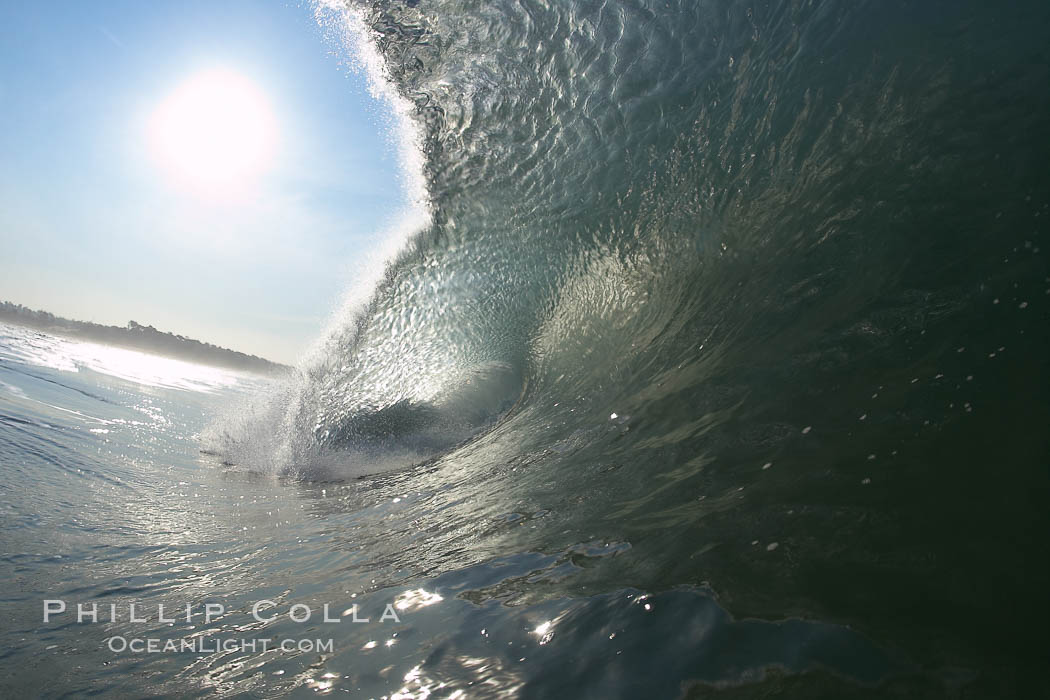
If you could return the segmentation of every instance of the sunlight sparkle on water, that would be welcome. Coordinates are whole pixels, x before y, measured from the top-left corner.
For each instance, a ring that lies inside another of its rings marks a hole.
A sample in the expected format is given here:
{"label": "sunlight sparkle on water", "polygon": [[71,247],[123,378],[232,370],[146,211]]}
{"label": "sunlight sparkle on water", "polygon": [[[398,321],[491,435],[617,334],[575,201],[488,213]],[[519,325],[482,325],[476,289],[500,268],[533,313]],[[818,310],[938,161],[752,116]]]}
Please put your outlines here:
{"label": "sunlight sparkle on water", "polygon": [[23,336],[18,343],[6,344],[4,353],[19,362],[75,373],[87,370],[152,387],[208,392],[232,387],[247,380],[246,376],[215,367],[210,367],[138,351],[40,334],[26,329],[4,326],[1,334]]}
{"label": "sunlight sparkle on water", "polygon": [[395,607],[399,610],[407,610],[420,608],[435,604],[444,600],[441,596],[435,593],[430,593],[421,588],[407,591],[400,595],[395,602]]}

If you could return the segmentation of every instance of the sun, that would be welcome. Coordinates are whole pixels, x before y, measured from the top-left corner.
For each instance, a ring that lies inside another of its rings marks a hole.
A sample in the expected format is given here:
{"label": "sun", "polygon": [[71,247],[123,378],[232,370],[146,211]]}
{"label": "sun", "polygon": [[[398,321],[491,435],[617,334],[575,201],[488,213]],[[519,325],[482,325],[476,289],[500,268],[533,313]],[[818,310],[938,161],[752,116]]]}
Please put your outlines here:
{"label": "sun", "polygon": [[277,130],[272,108],[264,93],[249,79],[232,70],[217,68],[194,75],[169,94],[153,112],[149,127],[151,146],[157,159],[184,183],[207,189],[220,190],[240,185],[265,171],[274,156]]}

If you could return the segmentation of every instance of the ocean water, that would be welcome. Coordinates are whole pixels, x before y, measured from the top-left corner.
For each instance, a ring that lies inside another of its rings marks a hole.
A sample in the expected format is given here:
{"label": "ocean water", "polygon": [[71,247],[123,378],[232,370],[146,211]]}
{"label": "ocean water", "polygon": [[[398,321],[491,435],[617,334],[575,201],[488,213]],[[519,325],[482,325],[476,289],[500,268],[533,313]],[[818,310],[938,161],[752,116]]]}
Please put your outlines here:
{"label": "ocean water", "polygon": [[[327,693],[366,698],[1022,697],[1046,695],[1050,434],[1048,222],[1050,214],[1050,5],[1040,2],[484,2],[423,0],[317,6],[400,116],[391,127],[403,145],[406,180],[419,191],[412,225],[390,233],[390,255],[348,299],[291,379],[269,382],[82,345],[5,327],[0,335],[0,537],[4,588],[0,696],[269,696]],[[153,653],[111,649],[134,638],[196,643],[203,650]],[[211,644],[266,639],[300,648],[208,648]],[[100,622],[76,621],[75,603],[99,604]],[[43,622],[44,600],[64,600],[68,609]]]}

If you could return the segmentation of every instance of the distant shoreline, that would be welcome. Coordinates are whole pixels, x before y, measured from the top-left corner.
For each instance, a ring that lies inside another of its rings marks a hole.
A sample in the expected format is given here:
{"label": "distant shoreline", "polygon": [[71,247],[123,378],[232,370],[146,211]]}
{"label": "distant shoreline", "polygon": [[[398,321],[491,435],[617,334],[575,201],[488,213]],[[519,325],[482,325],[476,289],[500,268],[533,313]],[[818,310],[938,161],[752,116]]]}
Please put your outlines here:
{"label": "distant shoreline", "polygon": [[159,331],[152,326],[145,326],[130,320],[127,327],[108,326],[63,318],[45,311],[34,310],[5,301],[0,303],[0,321],[61,336],[146,352],[200,364],[267,375],[279,374],[291,371],[290,367],[256,356],[220,347],[182,336]]}

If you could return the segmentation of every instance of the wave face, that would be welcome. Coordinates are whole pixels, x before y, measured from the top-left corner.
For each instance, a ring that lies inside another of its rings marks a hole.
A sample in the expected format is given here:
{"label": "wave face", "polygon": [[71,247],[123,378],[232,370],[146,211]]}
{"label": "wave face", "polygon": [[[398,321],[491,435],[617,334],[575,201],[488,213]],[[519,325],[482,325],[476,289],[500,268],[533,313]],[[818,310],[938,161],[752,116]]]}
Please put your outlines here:
{"label": "wave face", "polygon": [[[709,582],[734,613],[767,616],[810,614],[851,623],[942,664],[936,641],[950,635],[956,660],[991,654],[1014,660],[1030,657],[1040,644],[1005,622],[1041,598],[1046,582],[1045,515],[1019,502],[1047,496],[1047,382],[1048,64],[1046,3],[1017,3],[1009,13],[978,2],[484,2],[445,0],[405,3],[380,1],[352,7],[393,91],[408,103],[418,131],[431,218],[393,260],[366,302],[346,313],[262,423],[274,440],[231,447],[238,460],[315,480],[410,468],[374,482],[373,488],[438,490],[446,505],[416,511],[411,532],[432,528],[425,555],[409,531],[382,533],[405,550],[383,560],[388,568],[424,557],[435,570],[468,564],[502,549],[564,551],[593,535],[646,553],[601,565],[601,574],[573,578],[574,591]],[[1024,572],[1006,583],[990,571]]]}

